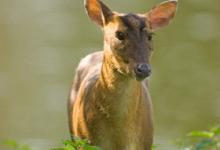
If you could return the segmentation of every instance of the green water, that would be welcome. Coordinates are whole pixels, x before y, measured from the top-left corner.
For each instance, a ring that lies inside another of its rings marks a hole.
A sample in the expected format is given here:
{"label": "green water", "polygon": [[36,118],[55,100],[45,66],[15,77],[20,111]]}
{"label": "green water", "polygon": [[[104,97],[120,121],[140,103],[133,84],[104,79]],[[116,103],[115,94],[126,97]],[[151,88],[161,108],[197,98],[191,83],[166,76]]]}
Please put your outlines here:
{"label": "green water", "polygon": [[[15,139],[20,142],[32,145],[34,150],[44,150],[60,145],[61,140],[69,137],[67,123],[66,104],[70,86],[72,81],[74,70],[82,57],[91,52],[102,49],[102,33],[88,18],[85,13],[82,0],[0,0],[0,140],[7,139]],[[175,150],[171,145],[172,141],[191,130],[200,129],[205,129],[212,125],[220,123],[220,6],[220,0],[179,0],[179,8],[175,19],[172,24],[156,33],[154,40],[155,49],[152,62],[153,68],[153,74],[150,81],[151,91],[154,107],[155,133],[155,143],[159,143],[162,150]],[[108,5],[115,10],[122,12],[147,12],[152,6],[162,1],[156,0],[126,0],[128,1],[104,0]],[[0,149],[5,148],[1,144]]]}

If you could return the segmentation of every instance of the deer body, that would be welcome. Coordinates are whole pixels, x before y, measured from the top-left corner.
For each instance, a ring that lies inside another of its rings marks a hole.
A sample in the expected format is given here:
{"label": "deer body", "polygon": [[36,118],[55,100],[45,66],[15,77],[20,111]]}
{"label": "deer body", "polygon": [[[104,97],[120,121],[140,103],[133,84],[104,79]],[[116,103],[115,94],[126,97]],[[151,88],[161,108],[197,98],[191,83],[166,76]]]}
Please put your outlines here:
{"label": "deer body", "polygon": [[[75,100],[73,110],[73,134],[77,136],[89,139],[95,144],[99,145],[104,150],[137,150],[145,150],[149,149],[152,142],[152,134],[153,130],[152,123],[152,110],[150,97],[145,83],[136,81],[137,80],[126,79],[122,76],[110,68],[107,70],[108,64],[102,63],[103,57],[103,52],[95,53],[88,56],[82,60],[82,67],[85,67],[84,62],[89,64],[94,63],[94,58],[96,63],[95,67],[88,71],[91,74],[87,74],[83,80],[79,83],[81,87],[76,91],[72,91]],[[86,68],[79,68],[79,74],[84,74],[81,71]],[[78,85],[74,85],[73,90],[77,89]]]}
{"label": "deer body", "polygon": [[[150,150],[152,145],[153,137],[152,105],[146,78],[150,75],[151,70],[149,66],[149,60],[152,52],[151,35],[151,31],[163,26],[168,23],[170,19],[174,16],[174,9],[162,18],[156,17],[159,6],[163,8],[168,6],[172,7],[176,6],[176,1],[169,1],[160,5],[153,11],[146,16],[133,14],[121,15],[115,12],[110,11],[110,9],[101,2],[97,0],[86,0],[86,7],[89,17],[104,29],[104,51],[93,53],[82,59],[77,69],[71,92],[70,100],[68,105],[69,111],[69,121],[70,131],[72,135],[90,140],[92,144],[99,146],[104,150]],[[161,10],[158,15],[161,16]]]}

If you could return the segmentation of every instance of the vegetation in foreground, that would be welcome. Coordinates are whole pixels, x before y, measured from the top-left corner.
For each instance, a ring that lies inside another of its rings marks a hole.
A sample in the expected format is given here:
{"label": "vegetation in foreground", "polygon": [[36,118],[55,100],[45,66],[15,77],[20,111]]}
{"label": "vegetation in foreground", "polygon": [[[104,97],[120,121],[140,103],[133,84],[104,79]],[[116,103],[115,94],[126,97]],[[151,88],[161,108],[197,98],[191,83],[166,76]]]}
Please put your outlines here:
{"label": "vegetation in foreground", "polygon": [[220,150],[220,125],[218,126],[212,127],[211,129],[204,131],[193,131],[188,134],[184,138],[177,141],[176,144],[180,149],[181,150]]}
{"label": "vegetation in foreground", "polygon": [[[81,139],[77,137],[76,138],[75,136],[74,141],[69,140],[65,140],[63,143],[63,146],[59,148],[52,148],[49,150],[80,150],[80,148],[83,148],[83,150],[102,150],[99,147],[90,145],[88,140],[84,139]],[[26,145],[18,144],[16,141],[12,140],[8,140],[4,142],[4,144],[11,148],[13,150],[31,150],[30,146],[29,146],[25,144]]]}
{"label": "vegetation in foreground", "polygon": [[[175,144],[180,150],[220,150],[220,126],[217,126],[205,131],[193,131],[188,134],[183,138],[179,140],[176,141]],[[80,148],[83,148],[85,150],[101,150],[99,147],[90,145],[88,140],[82,139],[76,137],[75,139],[74,137],[74,141],[67,140],[63,142],[63,147],[57,148],[53,148],[49,150],[80,150]],[[16,141],[12,140],[8,140],[3,143],[13,150],[31,150],[31,148],[27,145],[18,144]],[[153,150],[163,150],[163,148],[154,145],[152,149]]]}

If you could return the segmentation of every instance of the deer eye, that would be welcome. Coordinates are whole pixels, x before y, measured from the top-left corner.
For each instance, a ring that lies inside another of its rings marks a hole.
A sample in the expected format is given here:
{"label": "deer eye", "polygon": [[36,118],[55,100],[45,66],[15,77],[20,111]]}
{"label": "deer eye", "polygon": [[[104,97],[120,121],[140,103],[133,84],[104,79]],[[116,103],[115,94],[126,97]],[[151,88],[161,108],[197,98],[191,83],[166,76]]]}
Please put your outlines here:
{"label": "deer eye", "polygon": [[140,28],[140,32],[146,32],[147,30],[145,26],[145,24],[142,24]]}
{"label": "deer eye", "polygon": [[152,39],[152,35],[149,35],[148,38],[149,41],[153,40]]}
{"label": "deer eye", "polygon": [[148,40],[151,41],[153,37],[154,33],[150,33],[148,36]]}
{"label": "deer eye", "polygon": [[117,31],[116,34],[116,38],[120,40],[124,40],[125,38],[125,33],[121,32],[122,31]]}

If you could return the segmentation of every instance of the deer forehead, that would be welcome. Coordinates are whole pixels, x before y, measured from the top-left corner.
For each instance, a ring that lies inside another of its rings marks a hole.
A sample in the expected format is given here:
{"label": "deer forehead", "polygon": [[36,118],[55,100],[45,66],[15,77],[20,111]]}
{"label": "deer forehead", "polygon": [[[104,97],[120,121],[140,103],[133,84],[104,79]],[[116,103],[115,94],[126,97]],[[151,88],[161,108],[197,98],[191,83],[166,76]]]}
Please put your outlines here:
{"label": "deer forehead", "polygon": [[111,22],[108,23],[104,28],[104,30],[108,30],[109,32],[118,31],[128,31],[126,32],[133,31],[139,31],[142,27],[142,29],[145,28],[147,29],[148,27],[146,20],[146,18],[140,15],[136,14],[116,14],[118,15],[114,15]]}

